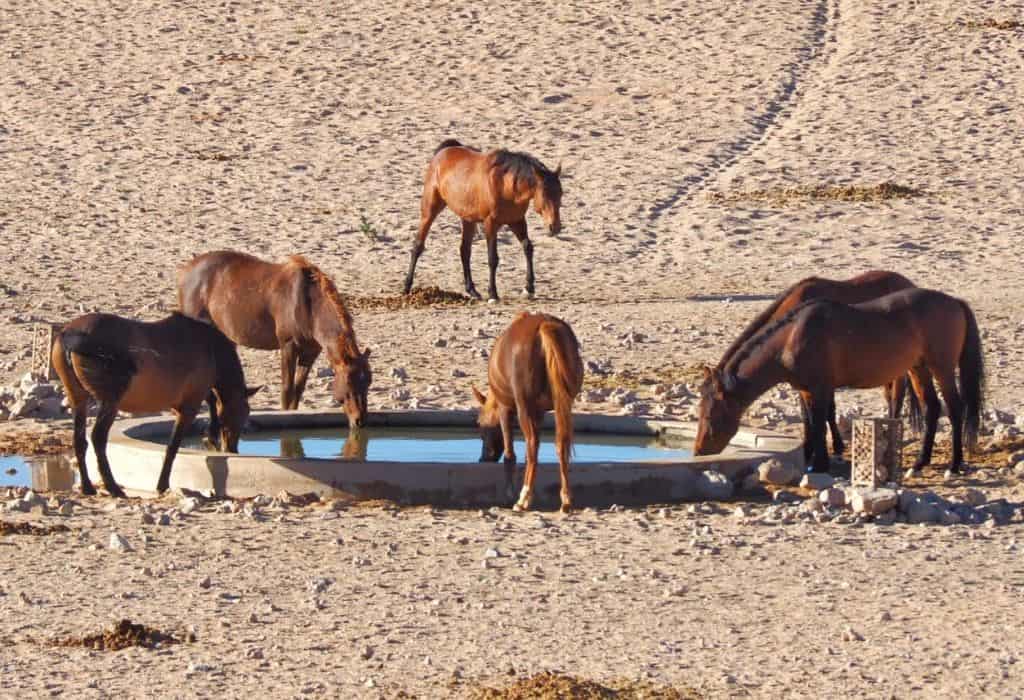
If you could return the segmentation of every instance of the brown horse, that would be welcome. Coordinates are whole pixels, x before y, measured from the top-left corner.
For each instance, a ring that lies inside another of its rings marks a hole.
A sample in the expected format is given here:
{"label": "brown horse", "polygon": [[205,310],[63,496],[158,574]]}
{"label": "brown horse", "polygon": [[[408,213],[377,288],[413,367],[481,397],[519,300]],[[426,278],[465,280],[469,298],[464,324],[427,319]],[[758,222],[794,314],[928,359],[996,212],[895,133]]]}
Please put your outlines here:
{"label": "brown horse", "polygon": [[176,313],[158,322],[139,322],[112,315],[92,313],[79,317],[67,324],[53,345],[51,361],[65,388],[74,415],[74,446],[83,494],[96,494],[86,469],[86,416],[90,397],[98,401],[98,413],[92,433],[92,442],[103,483],[110,495],[123,498],[124,493],[114,480],[106,454],[109,431],[118,411],[149,412],[171,409],[175,416],[175,423],[156,488],[163,493],[169,486],[172,464],[182,438],[209,394],[213,396],[217,414],[223,427],[220,433],[220,446],[223,451],[237,452],[238,439],[249,413],[248,396],[257,390],[246,390],[242,367],[234,345],[215,328]]}
{"label": "brown horse", "polygon": [[451,139],[440,143],[425,173],[418,232],[412,246],[410,263],[404,286],[406,295],[411,291],[416,266],[432,223],[446,205],[462,220],[461,258],[466,292],[475,298],[480,298],[471,276],[470,263],[471,247],[478,223],[482,223],[487,244],[490,275],[488,292],[489,300],[498,300],[495,277],[498,263],[497,234],[502,225],[508,225],[522,245],[527,265],[525,294],[532,297],[534,293],[533,245],[528,236],[525,216],[531,202],[554,236],[561,230],[560,209],[562,194],[560,164],[553,172],[531,155],[501,150],[484,153]]}
{"label": "brown horse", "polygon": [[[789,288],[777,297],[773,303],[753,320],[727,349],[716,367],[721,370],[745,342],[767,325],[784,316],[796,307],[808,301],[821,299],[846,304],[858,304],[876,299],[900,290],[916,287],[913,283],[905,277],[895,272],[875,270],[867,272],[847,280],[833,280],[816,277],[805,278]],[[901,376],[884,387],[890,418],[899,418],[906,389],[906,377]],[[845,447],[835,419],[835,404],[833,396],[828,407],[828,423],[831,430],[834,454],[841,454]],[[804,447],[806,460],[811,458],[810,419],[806,394],[801,394],[801,411],[804,422],[805,434]]]}
{"label": "brown horse", "polygon": [[351,317],[335,286],[325,273],[301,256],[293,256],[282,263],[270,263],[246,254],[230,251],[219,251],[200,255],[180,268],[178,275],[179,306],[184,314],[197,319],[211,322],[237,344],[258,349],[281,349],[281,407],[286,410],[298,408],[312,366],[323,348],[334,371],[333,397],[344,405],[351,426],[359,427],[364,422],[367,411],[367,394],[372,378],[369,362],[370,350],[359,351]]}
{"label": "brown horse", "polygon": [[513,445],[513,410],[526,440],[526,466],[523,485],[515,510],[528,510],[531,503],[539,444],[539,433],[544,412],[553,410],[555,415],[556,445],[560,468],[562,513],[572,509],[568,470],[573,438],[572,406],[582,387],[583,371],[578,342],[570,326],[560,319],[544,314],[524,313],[517,316],[495,343],[488,366],[489,395],[485,397],[474,387],[473,392],[481,407],[479,416],[483,445],[481,460],[496,462],[503,453],[505,465],[515,464]]}
{"label": "brown horse", "polygon": [[[753,401],[774,385],[785,381],[809,398],[813,468],[817,471],[828,470],[829,462],[824,438],[828,406],[835,388],[845,386],[864,388],[882,386],[909,372],[914,392],[925,409],[926,432],[915,469],[930,463],[940,404],[931,380],[937,380],[953,427],[953,456],[951,470],[958,471],[963,462],[963,436],[971,448],[977,439],[983,400],[984,370],[980,335],[974,314],[965,302],[937,291],[912,288],[855,306],[820,300],[805,303],[753,335],[732,356],[723,368],[707,369],[701,391],[700,418],[694,454],[703,455],[719,453],[737,432],[742,414]],[[958,389],[955,375],[958,367],[961,376]]]}

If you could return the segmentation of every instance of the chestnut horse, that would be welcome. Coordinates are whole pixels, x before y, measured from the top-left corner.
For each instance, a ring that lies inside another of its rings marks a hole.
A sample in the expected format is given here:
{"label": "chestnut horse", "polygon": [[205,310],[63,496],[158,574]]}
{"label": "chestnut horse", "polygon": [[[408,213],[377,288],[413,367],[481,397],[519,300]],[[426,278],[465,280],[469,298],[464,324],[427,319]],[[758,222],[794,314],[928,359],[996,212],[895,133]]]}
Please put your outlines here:
{"label": "chestnut horse", "polygon": [[208,395],[212,395],[221,425],[220,446],[223,451],[237,452],[238,439],[249,413],[248,396],[257,391],[246,389],[242,367],[235,347],[219,330],[176,313],[158,322],[141,322],[107,314],[93,313],[78,317],[66,325],[52,346],[51,361],[66,390],[74,419],[74,446],[83,494],[96,494],[86,469],[86,420],[90,396],[98,402],[98,412],[92,434],[92,443],[103,484],[111,496],[124,497],[124,493],[114,480],[106,454],[107,436],[118,411],[153,412],[171,408],[176,420],[156,488],[162,494],[169,486],[172,464],[181,441]]}
{"label": "chestnut horse", "polygon": [[334,373],[332,396],[344,405],[351,426],[361,426],[367,414],[367,395],[372,377],[368,360],[371,350],[359,351],[351,317],[335,286],[325,273],[301,256],[292,256],[282,263],[270,263],[246,254],[232,251],[218,251],[200,255],[178,270],[179,305],[183,313],[193,318],[211,322],[237,344],[258,349],[281,349],[281,407],[286,410],[298,408],[312,366],[323,348]]}
{"label": "chestnut horse", "polygon": [[[860,304],[901,290],[916,287],[911,281],[896,272],[875,270],[867,272],[847,280],[833,280],[816,277],[805,278],[789,288],[777,297],[773,303],[753,320],[726,350],[717,366],[720,371],[745,342],[767,325],[786,315],[794,308],[808,301],[820,299],[847,304]],[[901,376],[885,386],[885,394],[890,418],[899,418],[906,389],[906,377]],[[834,398],[830,400],[827,416],[832,435],[833,451],[837,455],[843,452],[844,444],[835,419],[835,403]],[[811,456],[810,419],[806,395],[801,394],[801,412],[804,420],[805,436],[804,440],[805,458],[809,461]]]}
{"label": "chestnut horse", "polygon": [[[754,400],[776,384],[786,381],[809,398],[813,470],[828,470],[829,462],[824,438],[828,407],[835,387],[867,388],[881,386],[909,373],[913,389],[925,411],[926,432],[915,469],[930,463],[940,404],[931,380],[937,380],[953,427],[953,455],[951,469],[958,472],[963,462],[963,437],[971,449],[976,441],[983,402],[984,369],[980,335],[974,314],[966,302],[936,291],[912,288],[855,306],[820,300],[804,303],[753,335],[734,353],[724,367],[705,370],[695,455],[719,453],[737,432],[742,415]],[[958,367],[960,375],[958,388],[955,375]]]}
{"label": "chestnut horse", "polygon": [[483,445],[480,461],[497,462],[501,454],[506,465],[516,464],[513,446],[513,410],[526,441],[526,465],[522,490],[514,510],[528,510],[531,504],[539,444],[539,434],[544,413],[553,409],[555,416],[556,446],[560,468],[562,513],[572,509],[568,473],[573,437],[572,405],[582,388],[583,368],[577,339],[567,323],[550,315],[523,313],[517,316],[495,343],[488,366],[489,395],[485,397],[473,386],[473,393],[480,405],[479,421]]}
{"label": "chestnut horse", "polygon": [[412,246],[410,263],[404,286],[406,295],[411,291],[416,266],[432,223],[447,205],[462,221],[461,257],[466,293],[475,298],[481,298],[472,280],[470,265],[471,248],[478,223],[482,223],[487,244],[490,276],[488,294],[490,300],[498,300],[495,277],[498,263],[497,234],[502,225],[508,225],[522,246],[526,261],[526,282],[524,293],[531,298],[534,294],[533,245],[529,238],[525,216],[531,203],[554,236],[561,230],[560,209],[562,194],[560,164],[553,172],[533,156],[502,149],[484,153],[451,139],[440,143],[425,172],[418,232]]}

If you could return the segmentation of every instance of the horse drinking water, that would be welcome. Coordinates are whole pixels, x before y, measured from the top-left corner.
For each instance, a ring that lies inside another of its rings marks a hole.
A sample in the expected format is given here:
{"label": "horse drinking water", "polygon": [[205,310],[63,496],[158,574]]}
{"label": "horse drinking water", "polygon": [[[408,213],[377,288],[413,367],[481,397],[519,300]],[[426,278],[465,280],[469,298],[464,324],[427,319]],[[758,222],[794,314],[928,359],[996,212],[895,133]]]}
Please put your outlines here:
{"label": "horse drinking water", "polygon": [[544,314],[524,313],[517,316],[495,343],[488,366],[489,395],[485,397],[474,387],[473,392],[480,405],[479,421],[483,444],[481,460],[496,462],[503,454],[505,464],[512,465],[516,460],[513,448],[513,411],[526,441],[526,465],[522,489],[514,510],[528,510],[531,502],[539,447],[539,433],[544,412],[553,410],[555,415],[556,445],[560,469],[561,489],[561,510],[566,513],[572,508],[568,472],[573,434],[572,406],[582,387],[583,371],[578,342],[569,325],[560,319]]}
{"label": "horse drinking water", "polygon": [[156,488],[161,493],[169,487],[172,464],[183,436],[209,395],[220,422],[220,446],[223,451],[236,452],[240,433],[249,414],[248,397],[257,389],[248,390],[235,346],[215,328],[176,313],[159,322],[140,322],[112,315],[91,313],[77,318],[66,325],[54,343],[50,359],[66,390],[74,418],[74,446],[83,494],[96,494],[86,469],[86,417],[90,397],[98,401],[98,413],[92,433],[92,443],[103,484],[112,497],[125,496],[113,477],[106,454],[107,437],[118,410],[133,412],[155,412],[170,408],[175,415],[175,423]]}
{"label": "horse drinking water", "polygon": [[[777,383],[787,382],[809,398],[813,470],[827,472],[829,461],[824,439],[828,407],[836,387],[870,388],[884,385],[910,372],[912,388],[925,409],[926,431],[915,469],[930,463],[940,404],[931,380],[937,380],[953,427],[952,471],[959,471],[963,461],[963,441],[973,448],[980,425],[984,382],[982,345],[976,319],[966,302],[936,291],[912,288],[855,306],[820,300],[804,303],[748,338],[723,367],[707,368],[701,391],[699,424],[694,453],[701,456],[720,452],[737,432],[743,412],[760,396]],[[955,379],[959,368],[959,388]]]}
{"label": "horse drinking water", "polygon": [[292,256],[282,263],[270,263],[240,252],[220,251],[200,255],[182,267],[178,274],[179,305],[183,313],[197,319],[211,322],[237,344],[252,348],[281,351],[281,407],[286,410],[298,408],[312,366],[323,349],[334,372],[332,396],[344,405],[351,426],[362,426],[367,414],[367,394],[372,378],[369,362],[370,349],[359,351],[351,317],[334,284],[320,269],[301,256]]}
{"label": "horse drinking water", "polygon": [[[744,343],[766,326],[784,316],[796,307],[806,302],[819,299],[848,304],[858,304],[879,298],[888,294],[915,286],[909,279],[897,273],[889,271],[870,271],[846,280],[833,280],[816,277],[805,278],[781,293],[772,304],[754,319],[728,348],[717,365],[717,369],[721,370]],[[885,394],[890,418],[899,418],[906,388],[906,377],[902,376],[885,385]],[[835,419],[834,396],[830,401],[827,417],[832,436],[834,454],[841,454],[845,447]],[[810,418],[806,396],[801,393],[801,409],[804,420],[804,442],[805,460],[811,461]]]}
{"label": "horse drinking water", "polygon": [[554,236],[561,230],[560,209],[562,194],[560,164],[553,172],[533,156],[502,149],[484,153],[453,140],[446,140],[438,147],[425,172],[418,232],[412,246],[410,263],[404,286],[406,295],[411,291],[416,265],[423,251],[432,222],[447,205],[462,221],[461,258],[466,292],[474,298],[481,298],[472,280],[470,265],[471,247],[478,223],[482,223],[488,250],[489,276],[488,298],[497,301],[496,272],[498,263],[497,234],[502,225],[508,225],[522,246],[526,261],[525,295],[534,295],[533,243],[529,239],[525,215],[531,203]]}

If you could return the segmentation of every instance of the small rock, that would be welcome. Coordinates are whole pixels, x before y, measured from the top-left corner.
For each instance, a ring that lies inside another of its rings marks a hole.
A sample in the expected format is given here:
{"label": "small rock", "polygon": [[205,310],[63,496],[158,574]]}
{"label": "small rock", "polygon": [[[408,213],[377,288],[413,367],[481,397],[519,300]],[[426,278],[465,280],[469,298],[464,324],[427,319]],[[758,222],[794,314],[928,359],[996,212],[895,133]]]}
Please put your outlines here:
{"label": "small rock", "polygon": [[366,660],[371,659],[374,655],[374,648],[370,646],[365,646],[361,652],[361,657]]}
{"label": "small rock", "polygon": [[132,548],[126,539],[118,533],[111,533],[109,541],[108,548],[111,550],[122,552],[128,552],[132,550]]}
{"label": "small rock", "polygon": [[69,517],[73,515],[74,505],[71,501],[64,501],[60,506],[58,510],[60,515]]}
{"label": "small rock", "polygon": [[864,641],[864,637],[858,632],[850,626],[844,628],[842,635],[842,640],[845,642]]}
{"label": "small rock", "polygon": [[703,499],[720,501],[730,499],[733,493],[733,484],[725,475],[715,470],[708,470],[700,473],[697,478],[696,487],[699,497]]}
{"label": "small rock", "polygon": [[499,558],[503,555],[497,549],[493,548],[488,548],[484,554],[485,559],[492,559]]}
{"label": "small rock", "polygon": [[182,514],[189,514],[195,511],[199,505],[198,499],[191,497],[182,498],[179,504],[178,511]]}
{"label": "small rock", "polygon": [[393,367],[390,372],[390,377],[396,380],[401,383],[404,383],[408,378],[407,372],[404,368],[400,367]]}
{"label": "small rock", "polygon": [[864,513],[870,515],[879,515],[895,508],[899,502],[899,497],[896,491],[892,489],[880,488],[875,489],[862,488],[856,489],[851,500],[851,507],[855,513]]}
{"label": "small rock", "polygon": [[200,580],[199,584],[198,584],[201,589],[209,589],[212,584],[211,580],[209,576],[205,576],[204,578]]}
{"label": "small rock", "polygon": [[155,518],[151,513],[144,511],[141,515],[141,523],[144,525],[151,525],[155,523]]}
{"label": "small rock", "polygon": [[962,499],[970,505],[975,507],[980,506],[986,503],[988,499],[984,492],[975,488],[967,488]]}
{"label": "small rock", "polygon": [[758,470],[759,479],[762,483],[766,483],[783,486],[797,483],[801,477],[801,471],[797,468],[793,466],[784,464],[776,459],[769,459],[759,465]]}
{"label": "small rock", "polygon": [[833,487],[824,489],[820,491],[818,497],[820,502],[830,507],[837,508],[843,508],[846,504],[846,494],[842,489]]}
{"label": "small rock", "polygon": [[161,513],[157,520],[157,524],[161,526],[169,526],[171,523],[171,519],[169,514],[165,512],[166,513]]}

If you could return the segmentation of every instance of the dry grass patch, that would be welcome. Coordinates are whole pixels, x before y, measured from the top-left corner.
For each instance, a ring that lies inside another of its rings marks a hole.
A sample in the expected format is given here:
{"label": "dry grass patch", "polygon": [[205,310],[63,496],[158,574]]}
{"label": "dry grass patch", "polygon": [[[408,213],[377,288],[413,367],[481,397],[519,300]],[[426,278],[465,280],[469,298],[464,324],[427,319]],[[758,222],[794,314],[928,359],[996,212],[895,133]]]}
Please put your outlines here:
{"label": "dry grass patch", "polygon": [[141,624],[133,623],[127,619],[122,619],[112,628],[99,633],[79,638],[69,638],[54,640],[53,646],[64,647],[81,647],[101,651],[117,651],[131,647],[139,647],[151,649],[163,645],[180,643],[180,640],[168,634]]}
{"label": "dry grass patch", "polygon": [[1024,22],[1016,20],[1000,20],[992,18],[987,18],[980,20],[959,20],[955,22],[953,26],[963,28],[974,30],[995,30],[1010,31],[1024,29]]}
{"label": "dry grass patch", "polygon": [[473,299],[463,294],[442,289],[435,286],[429,287],[416,287],[407,295],[379,296],[346,296],[345,301],[349,308],[356,310],[389,311],[395,311],[407,309],[445,307],[474,304]]}
{"label": "dry grass patch", "polygon": [[39,525],[27,522],[13,522],[4,520],[0,520],[0,536],[17,535],[45,536],[56,533],[71,531],[68,527],[62,524],[46,525]]}
{"label": "dry grass patch", "polygon": [[472,700],[697,700],[703,696],[691,688],[678,689],[639,682],[612,682],[608,685],[559,673],[545,672],[515,682],[503,688],[477,687],[468,694]]}
{"label": "dry grass patch", "polygon": [[730,193],[718,192],[708,192],[707,197],[710,201],[721,204],[729,204],[741,202],[752,202],[768,204],[775,206],[790,206],[815,202],[829,202],[850,203],[863,202],[870,203],[903,200],[925,196],[926,192],[920,189],[893,183],[887,182],[872,186],[856,185],[810,185],[787,188],[776,188],[757,190],[747,190]]}

